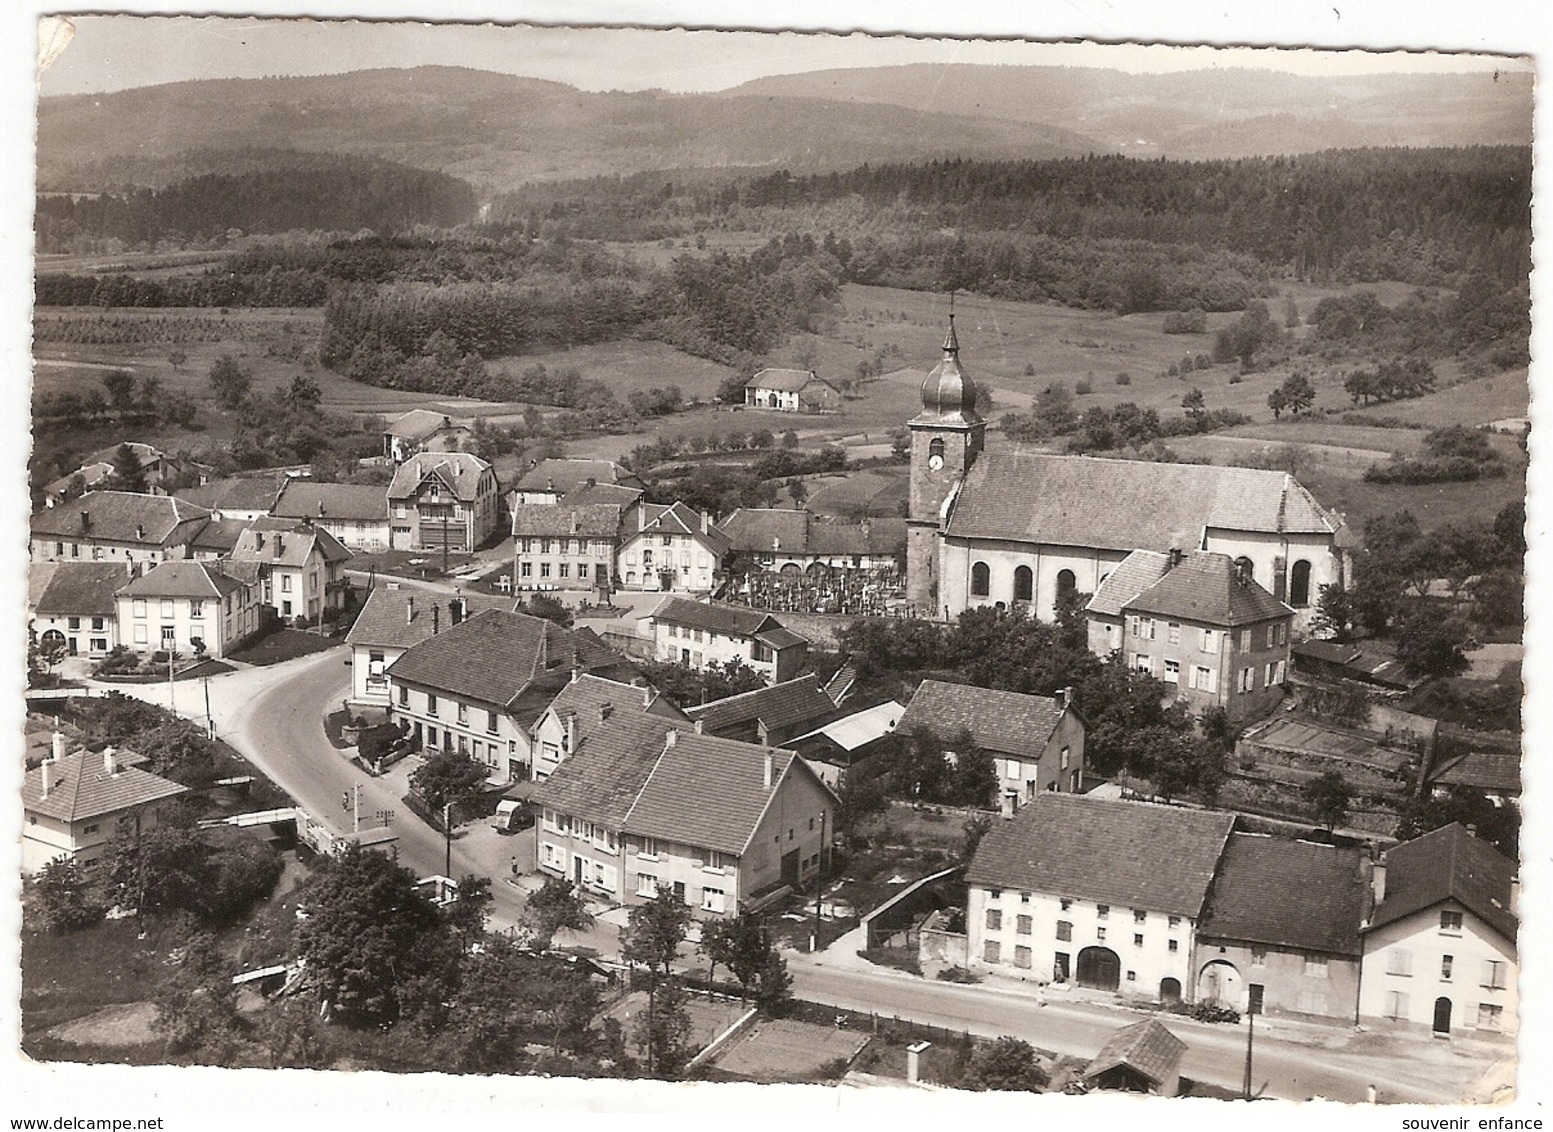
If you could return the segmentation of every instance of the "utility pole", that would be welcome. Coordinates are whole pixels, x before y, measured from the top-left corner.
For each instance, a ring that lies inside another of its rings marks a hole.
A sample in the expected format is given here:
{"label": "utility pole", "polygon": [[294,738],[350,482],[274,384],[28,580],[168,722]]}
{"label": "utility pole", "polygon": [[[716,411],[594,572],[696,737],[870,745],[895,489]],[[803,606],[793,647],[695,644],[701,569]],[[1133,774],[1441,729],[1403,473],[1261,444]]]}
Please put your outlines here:
{"label": "utility pole", "polygon": [[452,518],[452,514],[444,514],[442,525],[442,571],[445,576],[448,571],[448,564],[449,548],[448,544],[449,528]]}
{"label": "utility pole", "polygon": [[814,930],[811,942],[811,953],[819,950],[818,944],[821,928],[821,911],[823,891],[823,875],[825,859],[826,812],[822,811],[820,818],[820,841],[817,857]]}
{"label": "utility pole", "polygon": [[353,833],[359,833],[360,829],[360,816],[361,784],[357,783],[353,789]]}
{"label": "utility pole", "polygon": [[207,738],[213,740],[215,737],[215,730],[211,712],[209,688],[210,680],[208,675],[202,679],[204,694],[207,723]]}
{"label": "utility pole", "polygon": [[170,646],[167,651],[168,663],[169,707],[169,711],[176,714],[175,701],[174,660],[174,650]]}
{"label": "utility pole", "polygon": [[451,801],[444,803],[443,813],[445,840],[445,870],[444,875],[450,879],[452,878],[451,859]]}
{"label": "utility pole", "polygon": [[1248,1024],[1248,1030],[1243,1084],[1243,1098],[1248,1101],[1252,1099],[1252,1076],[1254,1028],[1255,1009],[1248,1004],[1247,1020]]}

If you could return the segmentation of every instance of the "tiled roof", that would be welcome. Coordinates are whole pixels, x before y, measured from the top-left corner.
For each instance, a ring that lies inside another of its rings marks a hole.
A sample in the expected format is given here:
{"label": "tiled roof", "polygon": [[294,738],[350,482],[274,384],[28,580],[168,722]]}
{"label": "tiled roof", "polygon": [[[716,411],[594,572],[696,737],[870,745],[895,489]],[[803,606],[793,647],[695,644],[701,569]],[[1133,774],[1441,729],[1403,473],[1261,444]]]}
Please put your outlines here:
{"label": "tiled roof", "polygon": [[28,563],[27,572],[28,594],[27,602],[29,607],[35,609],[39,600],[48,587],[60,563],[51,561],[33,561]]}
{"label": "tiled roof", "polygon": [[785,392],[799,392],[812,382],[820,382],[828,385],[812,371],[780,368],[767,368],[761,370],[746,384],[745,388]]}
{"label": "tiled roof", "polygon": [[780,623],[770,614],[740,606],[717,605],[676,597],[667,597],[650,614],[653,620],[735,636],[750,637],[761,631],[780,627]]}
{"label": "tiled roof", "polygon": [[825,692],[817,676],[811,673],[801,677],[686,709],[689,720],[702,722],[707,732],[717,735],[759,719],[770,729],[784,728],[792,724],[815,720],[834,713],[836,706]]}
{"label": "tiled roof", "polygon": [[597,484],[623,484],[638,488],[643,486],[638,478],[613,461],[576,458],[549,458],[539,462],[519,479],[515,489],[523,491],[555,491],[563,494],[585,485],[590,478]]}
{"label": "tiled roof", "polygon": [[412,456],[399,466],[387,491],[387,499],[403,499],[411,497],[426,479],[435,478],[460,501],[470,501],[478,498],[481,473],[491,468],[489,464],[472,454],[463,452],[422,453]]}
{"label": "tiled roof", "polygon": [[1384,898],[1376,908],[1367,929],[1371,931],[1447,900],[1457,901],[1513,943],[1517,933],[1517,918],[1510,910],[1511,889],[1517,866],[1487,843],[1475,837],[1457,822],[1396,846],[1384,854],[1386,869]]}
{"label": "tiled roof", "polygon": [[589,674],[584,674],[568,681],[546,708],[560,718],[576,716],[575,735],[578,740],[586,737],[616,714],[629,712],[642,713],[652,709],[653,714],[673,721],[685,721],[686,716],[650,687],[630,684]]}
{"label": "tiled roof", "polygon": [[709,549],[720,558],[728,552],[730,545],[727,536],[716,527],[706,523],[701,515],[682,502],[665,505],[642,502],[637,504],[624,521],[624,535],[628,537],[643,533],[661,534],[692,535],[706,543]]}
{"label": "tiled roof", "polygon": [[859,522],[848,522],[811,515],[804,510],[781,508],[739,508],[719,526],[735,551],[756,554],[784,551],[792,554],[839,555],[887,555],[899,553],[905,542],[905,520],[898,518],[875,518]]}
{"label": "tiled roof", "polygon": [[1493,793],[1518,796],[1521,789],[1521,757],[1517,752],[1472,751],[1447,760],[1430,776],[1430,784],[1439,786],[1452,785],[1472,786]]}
{"label": "tiled roof", "polygon": [[119,593],[132,597],[219,598],[252,584],[257,580],[256,564],[203,560],[164,560],[121,588]]}
{"label": "tiled roof", "polygon": [[620,531],[621,509],[618,505],[604,504],[569,506],[563,503],[550,504],[520,504],[512,506],[512,531],[516,537],[573,537],[614,539]]}
{"label": "tiled roof", "polygon": [[1168,554],[1149,550],[1134,550],[1115,567],[1099,585],[1086,607],[1086,612],[1108,617],[1120,617],[1124,607],[1161,577],[1167,568],[1169,558]]}
{"label": "tiled roof", "polygon": [[346,484],[320,483],[293,478],[284,486],[271,511],[274,516],[289,518],[311,518],[323,520],[385,522],[388,514],[387,495],[383,486]]}
{"label": "tiled roof", "polygon": [[117,773],[107,774],[103,754],[81,751],[49,765],[50,789],[45,797],[42,787],[44,770],[41,766],[27,773],[22,790],[24,807],[27,812],[68,822],[106,815],[187,792],[187,787],[121,762]]}
{"label": "tiled roof", "polygon": [[273,475],[232,477],[213,481],[177,491],[179,497],[197,505],[214,511],[229,510],[271,510],[281,490],[290,477]]}
{"label": "tiled roof", "polygon": [[675,727],[672,720],[639,712],[619,713],[591,733],[534,792],[534,801],[544,806],[619,830],[664,747],[664,736]]}
{"label": "tiled roof", "polygon": [[1361,952],[1359,928],[1366,910],[1367,886],[1359,850],[1238,832],[1229,839],[1198,930],[1199,938],[1227,939],[1278,947],[1356,956]]}
{"label": "tiled roof", "polygon": [[1085,1068],[1082,1075],[1086,1081],[1121,1065],[1131,1069],[1161,1085],[1176,1075],[1187,1045],[1155,1018],[1128,1025],[1114,1033],[1094,1059]]}
{"label": "tiled roof", "polygon": [[1196,918],[1201,910],[1226,841],[1234,825],[1235,816],[1141,802],[1099,800],[1080,795],[1040,793],[1011,819],[996,821],[981,842],[966,875],[968,884],[1038,892]]}
{"label": "tiled roof", "polygon": [[31,528],[33,536],[78,541],[105,541],[159,546],[190,540],[210,517],[209,510],[172,497],[114,491],[96,491],[55,507],[43,509],[32,516]]}
{"label": "tiled roof", "polygon": [[60,614],[82,616],[114,616],[116,612],[115,593],[132,579],[127,563],[64,561],[56,564],[48,583],[37,602],[36,609],[39,614]]}
{"label": "tiled roof", "polygon": [[1165,572],[1159,580],[1125,605],[1123,611],[1155,615],[1214,625],[1236,626],[1293,616],[1293,611],[1252,579],[1241,580],[1232,559],[1223,554],[1198,551],[1186,555],[1179,564]]}
{"label": "tiled roof", "polygon": [[422,409],[414,409],[388,423],[384,431],[388,435],[418,442],[428,438],[445,428],[453,427],[451,420],[446,415]]}
{"label": "tiled roof", "polygon": [[212,552],[222,555],[229,554],[237,544],[242,534],[253,525],[251,521],[239,519],[211,519],[201,530],[189,545],[197,552]]}
{"label": "tiled roof", "polygon": [[[142,467],[146,467],[166,458],[166,454],[153,446],[140,442],[125,442],[138,459]],[[118,452],[119,445],[114,445],[98,451],[85,458],[83,464],[100,463],[112,464]]]}
{"label": "tiled roof", "polygon": [[919,726],[925,727],[942,741],[948,741],[962,729],[969,730],[978,748],[1000,754],[1028,758],[1038,757],[1066,712],[1051,698],[928,679],[920,684],[896,726],[904,734]]}
{"label": "tiled roof", "polygon": [[951,538],[990,538],[1117,550],[1166,550],[1184,534],[1188,544],[1200,545],[1205,528],[1246,532],[1335,534],[1342,520],[1324,508],[1288,473],[1225,466],[1174,464],[1004,451],[982,452],[967,474],[951,513],[947,533]]}
{"label": "tiled roof", "polygon": [[237,561],[250,561],[290,567],[304,567],[316,551],[327,562],[342,562],[352,557],[351,553],[332,535],[319,527],[292,531],[279,531],[255,529],[244,532],[232,552],[232,558]]}
{"label": "tiled roof", "polygon": [[643,489],[629,484],[599,482],[591,484],[583,482],[561,496],[558,502],[566,506],[601,505],[614,505],[623,512],[635,504],[644,493]]}
{"label": "tiled roof", "polygon": [[590,633],[568,631],[545,619],[517,613],[492,610],[477,614],[413,646],[387,668],[392,679],[412,683],[454,696],[503,707],[512,706],[531,683],[549,673],[566,679],[575,666],[586,670],[613,666],[622,659]]}
{"label": "tiled roof", "polygon": [[807,646],[808,640],[802,636],[778,625],[773,627],[761,630],[754,634],[755,639],[775,650],[782,650],[795,647]]}
{"label": "tiled roof", "polygon": [[[346,638],[347,644],[407,648],[430,638],[434,633],[432,608],[448,595],[412,588],[391,588],[380,583],[369,591],[365,602]],[[511,612],[519,599],[471,593],[462,595],[471,617],[490,608]],[[447,601],[441,601],[436,619],[437,631],[446,631],[453,624]]]}

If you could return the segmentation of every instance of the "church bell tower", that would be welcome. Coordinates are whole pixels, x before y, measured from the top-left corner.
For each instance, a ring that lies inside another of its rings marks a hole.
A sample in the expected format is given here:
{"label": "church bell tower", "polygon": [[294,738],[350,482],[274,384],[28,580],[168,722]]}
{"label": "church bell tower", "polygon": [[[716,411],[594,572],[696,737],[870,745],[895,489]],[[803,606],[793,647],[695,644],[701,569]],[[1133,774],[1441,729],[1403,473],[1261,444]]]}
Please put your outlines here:
{"label": "church bell tower", "polygon": [[910,421],[910,470],[907,527],[907,598],[923,613],[936,614],[938,603],[937,578],[943,506],[957,483],[963,478],[984,446],[986,423],[976,411],[977,392],[973,382],[961,367],[952,310],[940,362],[928,375],[921,388],[922,411]]}

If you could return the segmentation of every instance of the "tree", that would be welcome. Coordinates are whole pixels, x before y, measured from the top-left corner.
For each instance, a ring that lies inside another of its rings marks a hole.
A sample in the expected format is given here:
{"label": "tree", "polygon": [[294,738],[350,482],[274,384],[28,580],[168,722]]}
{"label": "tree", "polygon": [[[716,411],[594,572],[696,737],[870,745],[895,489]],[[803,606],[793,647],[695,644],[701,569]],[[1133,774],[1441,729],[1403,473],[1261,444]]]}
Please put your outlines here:
{"label": "tree", "polygon": [[637,1015],[634,1035],[637,1047],[646,1052],[648,1073],[663,1078],[675,1078],[683,1071],[693,1052],[690,1046],[691,1022],[687,1007],[687,994],[677,978],[667,978],[654,985],[649,994],[649,1009]]}
{"label": "tree", "polygon": [[416,886],[416,876],[383,854],[351,844],[340,856],[321,859],[299,898],[303,914],[293,936],[292,956],[303,961],[316,992],[323,1001],[357,1017],[388,1022],[399,1016],[403,985],[429,967],[427,944],[446,931],[438,910]]}
{"label": "tree", "polygon": [[1200,431],[1207,416],[1207,411],[1204,394],[1200,388],[1194,386],[1182,397],[1181,406],[1192,423],[1194,428]]}
{"label": "tree", "polygon": [[622,957],[630,963],[647,967],[649,982],[648,1010],[638,1023],[637,1042],[647,1050],[648,1072],[663,1075],[674,1075],[683,1064],[681,1057],[689,1026],[681,989],[670,973],[679,946],[684,940],[691,917],[690,908],[667,887],[660,887],[652,900],[632,907],[622,937]]}
{"label": "tree", "polygon": [[1524,502],[1515,501],[1505,505],[1497,514],[1493,523],[1493,531],[1502,548],[1505,556],[1519,566],[1524,557],[1526,548]]}
{"label": "tree", "polygon": [[1344,586],[1338,583],[1320,585],[1315,615],[1312,621],[1312,628],[1316,635],[1342,643],[1349,639],[1355,618],[1352,596]]}
{"label": "tree", "polygon": [[252,383],[252,377],[231,355],[223,353],[212,365],[209,372],[209,379],[218,405],[227,410],[236,410],[248,396]]}
{"label": "tree", "polygon": [[136,382],[134,374],[126,370],[112,370],[102,376],[102,384],[107,393],[110,405],[116,411],[123,413],[132,409],[134,405],[134,393]]}
{"label": "tree", "polygon": [[844,838],[850,839],[864,820],[888,809],[888,799],[883,780],[875,776],[864,774],[862,768],[854,767],[843,776],[837,793],[839,801],[836,813],[836,832]]}
{"label": "tree", "polygon": [[1439,794],[1429,790],[1422,797],[1412,797],[1401,807],[1396,835],[1399,840],[1407,841],[1456,822],[1476,829],[1477,834],[1512,861],[1519,860],[1520,813],[1515,805],[1497,806],[1478,790],[1463,786],[1451,786]]}
{"label": "tree", "polygon": [[959,1083],[964,1088],[977,1091],[1041,1091],[1049,1084],[1049,1075],[1039,1064],[1034,1048],[1023,1040],[1005,1036],[980,1047],[972,1055]]}
{"label": "tree", "polygon": [[1274,413],[1275,420],[1280,419],[1282,411],[1289,407],[1288,396],[1284,388],[1280,386],[1269,393],[1267,403]]}
{"label": "tree", "polygon": [[168,361],[174,370],[178,371],[187,359],[187,353],[181,349],[174,349],[168,353]]}
{"label": "tree", "polygon": [[1303,370],[1290,374],[1281,387],[1284,393],[1288,407],[1295,415],[1299,415],[1311,407],[1316,397],[1316,391],[1308,375]]}
{"label": "tree", "polygon": [[1304,789],[1306,800],[1310,806],[1316,819],[1330,832],[1347,817],[1353,798],[1351,789],[1340,771],[1333,769],[1326,771],[1307,783]]}
{"label": "tree", "polygon": [[490,877],[467,874],[455,882],[454,899],[442,908],[444,918],[450,927],[468,941],[476,941],[484,934],[489,908],[493,902]]}
{"label": "tree", "polygon": [[128,441],[120,444],[114,453],[113,460],[112,487],[116,490],[141,494],[147,493],[149,489],[144,469],[138,456]]}
{"label": "tree", "polygon": [[321,389],[314,379],[305,375],[298,375],[292,379],[283,396],[283,400],[288,409],[293,412],[308,414],[316,413],[319,409],[322,397]]}
{"label": "tree", "polygon": [[593,924],[594,918],[587,910],[584,900],[571,881],[551,877],[546,879],[542,887],[528,898],[522,918],[522,925],[529,934],[529,945],[536,950],[544,950],[549,948],[555,934],[560,931],[576,932],[585,930]]}
{"label": "tree", "polygon": [[163,808],[158,823],[138,831],[128,826],[115,837],[109,848],[107,876],[120,905],[135,909],[139,917],[180,912],[192,913],[200,909],[209,886],[211,847],[201,838],[188,810],[181,806]]}
{"label": "tree", "polygon": [[479,794],[486,777],[486,768],[466,754],[446,749],[434,753],[410,775],[409,786],[424,802],[428,809],[439,812],[447,805],[456,805]]}
{"label": "tree", "polygon": [[991,753],[977,747],[970,731],[963,728],[950,739],[949,748],[954,754],[943,784],[943,800],[952,804],[981,808],[992,805],[998,788],[998,778],[996,764]]}
{"label": "tree", "polygon": [[226,1062],[237,1045],[240,1022],[236,1007],[236,990],[231,981],[231,964],[212,935],[195,927],[192,921],[186,920],[175,927],[176,944],[170,957],[177,959],[173,971],[155,990],[156,1028],[164,1034],[170,1051],[181,1054],[198,1048],[213,1063]]}
{"label": "tree", "polygon": [[1469,635],[1468,628],[1459,616],[1452,614],[1441,616],[1431,603],[1415,598],[1398,619],[1393,628],[1398,659],[1416,674],[1427,676],[1453,676],[1466,670],[1469,664],[1462,650]]}
{"label": "tree", "polygon": [[73,859],[61,856],[47,863],[31,881],[32,906],[39,914],[46,930],[61,933],[74,931],[101,922],[106,909]]}

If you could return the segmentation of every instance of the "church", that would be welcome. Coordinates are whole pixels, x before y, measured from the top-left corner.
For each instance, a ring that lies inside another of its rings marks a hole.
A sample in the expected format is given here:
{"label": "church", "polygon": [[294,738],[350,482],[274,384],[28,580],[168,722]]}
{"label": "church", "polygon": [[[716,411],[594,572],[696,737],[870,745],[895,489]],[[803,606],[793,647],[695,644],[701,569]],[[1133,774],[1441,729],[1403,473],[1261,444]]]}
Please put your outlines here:
{"label": "church", "polygon": [[907,597],[921,613],[948,619],[976,606],[1027,609],[1040,619],[1053,620],[1059,597],[1073,592],[1090,594],[1132,550],[1207,550],[1231,556],[1241,570],[1295,610],[1295,629],[1308,631],[1322,587],[1350,579],[1353,536],[1339,514],[1323,508],[1293,476],[1279,471],[1057,455],[986,443],[986,423],[976,410],[977,388],[962,366],[952,313],[941,360],[921,386],[922,411],[911,420],[907,544]]}

